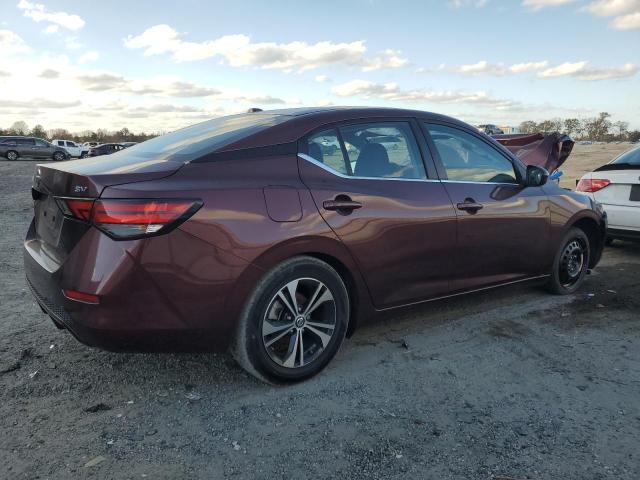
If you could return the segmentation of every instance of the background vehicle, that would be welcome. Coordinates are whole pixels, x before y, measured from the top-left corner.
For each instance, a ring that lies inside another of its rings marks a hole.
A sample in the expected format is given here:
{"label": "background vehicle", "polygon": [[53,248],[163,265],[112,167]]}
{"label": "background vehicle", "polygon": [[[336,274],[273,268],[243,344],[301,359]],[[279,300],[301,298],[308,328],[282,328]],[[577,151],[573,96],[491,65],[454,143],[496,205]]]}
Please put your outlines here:
{"label": "background vehicle", "polygon": [[128,148],[137,144],[139,142],[122,142],[121,144],[124,148]]}
{"label": "background vehicle", "polygon": [[[148,141],[92,162],[73,161],[58,165],[39,165],[33,185],[35,215],[24,244],[25,272],[38,302],[59,326],[67,328],[84,343],[113,350],[232,350],[239,363],[255,376],[272,381],[293,381],[307,378],[324,368],[358,324],[387,311],[445,297],[527,280],[545,281],[552,293],[574,293],[601,256],[605,224],[601,209],[588,197],[546,183],[547,173],[541,166],[525,165],[506,148],[469,125],[448,117],[411,110],[367,108],[317,108],[258,112],[217,118]],[[341,147],[329,155],[321,146],[335,142]]]}
{"label": "background vehicle", "polygon": [[0,156],[4,157],[8,160],[13,161],[20,158],[43,159],[50,159],[56,161],[61,161],[70,158],[68,153],[65,149],[53,145],[42,139],[33,137],[17,136],[8,136],[4,137],[0,137]]}
{"label": "background vehicle", "polygon": [[88,155],[89,148],[69,140],[55,139],[51,143],[56,146],[63,148],[68,152],[71,157],[83,158]]}
{"label": "background vehicle", "polygon": [[590,173],[584,175],[577,183],[576,191],[584,192],[603,205],[608,217],[608,223],[607,236],[609,240],[620,239],[640,240],[640,148],[634,148],[622,154],[607,164]]}
{"label": "background vehicle", "polygon": [[124,149],[125,148],[122,144],[114,143],[107,143],[92,147],[89,151],[88,156],[93,157],[104,155],[109,155]]}
{"label": "background vehicle", "polygon": [[487,134],[488,135],[495,135],[504,134],[504,131],[497,126],[492,124],[484,124],[482,125],[478,125],[477,128],[480,131]]}
{"label": "background vehicle", "polygon": [[93,142],[85,142],[81,145],[84,147],[94,147],[99,145],[99,142],[95,142],[91,141]]}

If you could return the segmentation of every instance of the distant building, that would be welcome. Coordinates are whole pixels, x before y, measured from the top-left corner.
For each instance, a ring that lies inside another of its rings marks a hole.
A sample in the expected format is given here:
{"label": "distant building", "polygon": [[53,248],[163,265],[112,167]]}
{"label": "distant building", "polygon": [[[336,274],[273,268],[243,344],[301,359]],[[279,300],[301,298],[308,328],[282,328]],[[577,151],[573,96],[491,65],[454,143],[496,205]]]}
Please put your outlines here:
{"label": "distant building", "polygon": [[520,130],[520,128],[516,126],[500,126],[500,128],[504,133],[505,134],[517,134],[521,133]]}

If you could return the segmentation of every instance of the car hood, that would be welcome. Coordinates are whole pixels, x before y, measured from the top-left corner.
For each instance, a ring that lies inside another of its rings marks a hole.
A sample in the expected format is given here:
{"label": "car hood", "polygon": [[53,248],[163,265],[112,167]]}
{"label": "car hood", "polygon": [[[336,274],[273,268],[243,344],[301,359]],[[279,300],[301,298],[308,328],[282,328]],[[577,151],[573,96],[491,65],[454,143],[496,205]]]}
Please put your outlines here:
{"label": "car hood", "polygon": [[496,135],[494,138],[513,153],[526,165],[533,165],[543,167],[550,172],[554,172],[564,163],[570,154],[574,145],[574,141],[569,136],[556,132],[549,134],[536,133],[538,134]]}

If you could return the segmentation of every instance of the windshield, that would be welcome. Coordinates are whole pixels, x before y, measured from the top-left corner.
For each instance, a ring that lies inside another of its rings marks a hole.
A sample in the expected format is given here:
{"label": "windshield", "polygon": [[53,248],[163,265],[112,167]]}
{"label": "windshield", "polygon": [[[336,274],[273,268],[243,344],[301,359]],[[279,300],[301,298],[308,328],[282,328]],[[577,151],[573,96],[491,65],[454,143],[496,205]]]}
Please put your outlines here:
{"label": "windshield", "polygon": [[111,156],[125,156],[133,161],[137,158],[182,162],[192,160],[200,156],[214,151],[252,134],[286,121],[291,118],[285,115],[249,113],[220,117],[175,131],[132,146]]}
{"label": "windshield", "polygon": [[624,153],[612,162],[612,164],[621,164],[636,165],[640,165],[640,148],[635,148]]}

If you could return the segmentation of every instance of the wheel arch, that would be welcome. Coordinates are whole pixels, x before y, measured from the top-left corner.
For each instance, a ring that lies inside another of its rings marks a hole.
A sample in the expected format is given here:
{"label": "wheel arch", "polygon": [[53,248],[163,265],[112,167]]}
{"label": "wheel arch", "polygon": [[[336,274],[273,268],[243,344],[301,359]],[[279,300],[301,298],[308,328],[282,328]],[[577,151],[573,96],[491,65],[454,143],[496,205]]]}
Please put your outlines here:
{"label": "wheel arch", "polygon": [[589,268],[593,268],[599,261],[603,251],[606,234],[606,228],[603,222],[600,222],[595,218],[589,215],[584,215],[574,219],[568,224],[568,229],[573,228],[577,228],[583,231],[587,236],[592,250],[589,261]]}
{"label": "wheel arch", "polygon": [[309,256],[325,262],[334,268],[345,284],[349,296],[350,308],[347,330],[347,336],[351,336],[362,318],[371,317],[375,312],[361,274],[351,256],[344,245],[338,240],[332,237],[319,235],[315,236],[293,238],[273,246],[254,259],[238,280],[234,289],[227,302],[227,311],[229,315],[238,316],[252,293],[255,286],[265,274],[282,262],[298,256]]}

